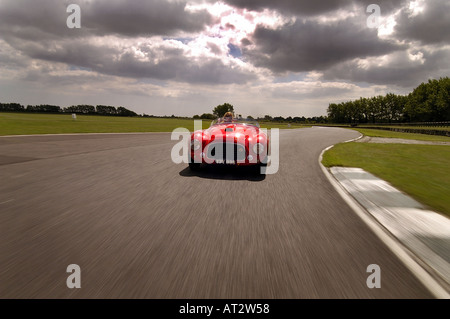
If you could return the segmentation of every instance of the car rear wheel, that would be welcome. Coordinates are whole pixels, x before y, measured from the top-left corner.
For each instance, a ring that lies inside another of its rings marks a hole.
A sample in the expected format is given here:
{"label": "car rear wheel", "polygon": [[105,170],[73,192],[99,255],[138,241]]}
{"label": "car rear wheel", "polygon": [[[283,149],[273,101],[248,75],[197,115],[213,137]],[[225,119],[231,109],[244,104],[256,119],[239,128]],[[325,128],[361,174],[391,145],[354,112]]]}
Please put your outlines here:
{"label": "car rear wheel", "polygon": [[189,166],[190,170],[194,171],[198,171],[200,169],[200,165],[202,164],[199,163],[189,163]]}
{"label": "car rear wheel", "polygon": [[189,166],[190,170],[194,171],[198,171],[200,169],[201,163],[194,163],[194,161],[191,157],[189,160]]}

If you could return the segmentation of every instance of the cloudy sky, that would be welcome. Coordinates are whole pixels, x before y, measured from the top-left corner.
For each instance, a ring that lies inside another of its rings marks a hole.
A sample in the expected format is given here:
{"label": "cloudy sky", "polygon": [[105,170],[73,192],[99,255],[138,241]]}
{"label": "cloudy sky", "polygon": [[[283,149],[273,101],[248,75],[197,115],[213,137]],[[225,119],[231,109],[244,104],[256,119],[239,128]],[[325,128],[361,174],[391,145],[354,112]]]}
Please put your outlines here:
{"label": "cloudy sky", "polygon": [[[221,1],[191,0],[0,0],[0,102],[18,102],[24,104],[55,104],[63,107],[78,104],[103,104],[126,107],[142,114],[190,116],[210,112],[214,106],[226,102],[233,103],[237,114],[259,116],[314,116],[325,115],[329,103],[388,93],[405,94],[423,81],[450,75],[450,2],[446,0],[371,0],[367,1],[337,0],[321,1],[299,0],[225,0]],[[79,4],[81,11],[81,28],[70,29],[66,25],[68,4]],[[378,28],[369,27],[374,20],[367,8],[373,2],[382,9]]]}

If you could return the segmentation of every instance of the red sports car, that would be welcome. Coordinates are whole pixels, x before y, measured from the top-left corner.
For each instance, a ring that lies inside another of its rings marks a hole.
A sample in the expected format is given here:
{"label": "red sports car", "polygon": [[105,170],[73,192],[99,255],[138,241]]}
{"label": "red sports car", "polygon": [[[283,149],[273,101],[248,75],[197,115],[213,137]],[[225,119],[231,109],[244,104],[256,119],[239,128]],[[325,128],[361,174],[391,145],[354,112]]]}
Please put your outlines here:
{"label": "red sports car", "polygon": [[237,118],[225,117],[214,120],[208,129],[197,131],[191,134],[191,147],[189,163],[189,167],[193,170],[199,169],[202,164],[217,164],[243,166],[256,165],[266,165],[268,158],[268,136],[260,129],[259,125],[256,121],[252,120]]}

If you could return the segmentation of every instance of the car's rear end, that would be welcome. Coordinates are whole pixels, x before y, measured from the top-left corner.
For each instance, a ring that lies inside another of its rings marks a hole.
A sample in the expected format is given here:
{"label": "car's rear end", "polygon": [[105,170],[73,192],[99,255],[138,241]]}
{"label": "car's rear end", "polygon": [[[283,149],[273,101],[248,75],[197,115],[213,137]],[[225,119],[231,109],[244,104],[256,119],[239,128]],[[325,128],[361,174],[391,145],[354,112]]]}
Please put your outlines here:
{"label": "car's rear end", "polygon": [[201,164],[246,166],[255,165],[263,165],[267,162],[268,152],[268,139],[265,133],[257,127],[239,123],[233,124],[213,125],[209,129],[195,132],[191,135],[191,147],[190,168],[199,168]]}

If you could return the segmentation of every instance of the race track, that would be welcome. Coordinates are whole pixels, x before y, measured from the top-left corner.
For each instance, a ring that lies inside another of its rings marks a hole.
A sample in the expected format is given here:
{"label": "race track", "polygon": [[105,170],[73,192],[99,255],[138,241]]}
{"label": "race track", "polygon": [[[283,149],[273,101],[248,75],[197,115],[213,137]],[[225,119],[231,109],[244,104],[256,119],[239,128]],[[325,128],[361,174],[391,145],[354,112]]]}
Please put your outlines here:
{"label": "race track", "polygon": [[[339,196],[323,174],[317,160],[321,151],[332,144],[357,137],[358,132],[335,128],[280,130],[280,168],[278,174],[262,176],[251,170],[210,168],[194,174],[184,164],[176,165],[171,161],[170,153],[175,141],[171,141],[169,133],[11,137],[0,138],[0,298],[428,298],[433,297]],[[377,263],[381,269],[381,289],[368,289],[366,267]],[[81,289],[67,289],[68,264],[78,264],[81,268]]]}

